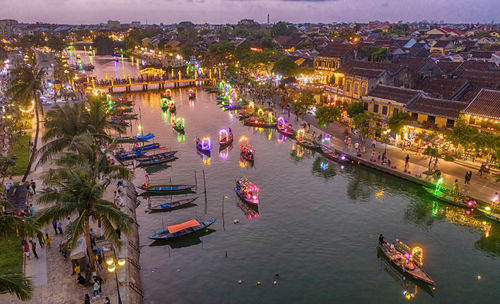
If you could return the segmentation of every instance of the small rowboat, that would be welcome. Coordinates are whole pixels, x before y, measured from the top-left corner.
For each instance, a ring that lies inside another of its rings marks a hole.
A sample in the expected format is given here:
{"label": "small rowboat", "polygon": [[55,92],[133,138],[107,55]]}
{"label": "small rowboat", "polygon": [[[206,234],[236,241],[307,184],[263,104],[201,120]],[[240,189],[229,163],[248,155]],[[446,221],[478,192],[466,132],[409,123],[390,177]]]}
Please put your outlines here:
{"label": "small rowboat", "polygon": [[220,149],[222,149],[232,144],[233,142],[233,135],[230,129],[229,130],[225,129],[221,129],[219,132],[219,141]]}
{"label": "small rowboat", "polygon": [[134,137],[119,137],[121,136],[113,138],[116,139],[118,143],[132,143],[136,140],[135,139]]}
{"label": "small rowboat", "polygon": [[146,141],[151,139],[155,137],[156,136],[152,133],[148,133],[148,134],[141,136],[136,136],[135,139],[137,141]]}
{"label": "small rowboat", "polygon": [[127,127],[131,125],[127,122],[122,120],[116,120],[112,119],[107,121],[110,122],[108,123],[115,125],[121,126],[125,126]]}
{"label": "small rowboat", "polygon": [[133,120],[137,119],[137,114],[124,114],[120,115],[116,115],[109,117],[113,120],[119,120],[117,121],[124,120]]}
{"label": "small rowboat", "polygon": [[187,205],[191,203],[197,199],[197,197],[192,197],[194,198],[189,198],[160,204],[155,206],[149,207],[148,210],[153,211],[167,211],[174,210],[183,206]]}
{"label": "small rowboat", "polygon": [[133,148],[134,151],[146,151],[160,148],[160,144],[158,143],[150,143],[152,144],[147,144],[142,146],[136,147]]}
{"label": "small rowboat", "polygon": [[212,145],[209,137],[207,135],[200,140],[198,138],[195,143],[196,145],[197,150],[201,153],[210,156]]}
{"label": "small rowboat", "polygon": [[254,114],[252,110],[251,112],[247,112],[241,113],[239,115],[239,119],[242,120],[246,119],[253,115]]}
{"label": "small rowboat", "polygon": [[489,207],[481,208],[477,209],[485,216],[490,219],[497,222],[500,222],[500,214],[493,211],[491,207],[487,206]]}
{"label": "small rowboat", "polygon": [[225,111],[228,111],[241,109],[245,107],[245,105],[243,104],[231,104],[223,106]]}
{"label": "small rowboat", "polygon": [[140,189],[143,190],[148,194],[177,194],[184,193],[195,192],[194,190],[196,189],[196,185],[152,185],[144,184],[140,186],[136,186]]}
{"label": "small rowboat", "polygon": [[189,90],[188,97],[190,99],[194,99],[195,98],[195,94],[193,90]]}
{"label": "small rowboat", "polygon": [[178,151],[171,151],[167,152],[153,155],[144,156],[137,160],[139,162],[138,166],[148,166],[165,163],[177,160],[177,157],[175,157],[175,153]]}
{"label": "small rowboat", "polygon": [[402,272],[410,275],[414,278],[425,283],[433,286],[435,285],[435,281],[431,279],[429,275],[417,265],[415,263],[411,263],[412,267],[408,268],[406,263],[407,259],[404,254],[397,250],[387,243],[378,246],[382,252],[391,263],[391,264],[397,268]]}
{"label": "small rowboat", "polygon": [[[473,208],[477,206],[476,202],[471,200],[467,201],[454,196],[449,193],[446,193],[439,190],[433,190],[429,188],[425,187],[424,188],[428,193],[437,198],[449,204],[456,206],[469,209]],[[451,191],[449,190],[445,190],[446,192]]]}
{"label": "small rowboat", "polygon": [[302,146],[309,149],[314,150],[320,150],[321,146],[318,144],[314,142],[310,141],[306,139],[300,138],[302,139],[297,139],[297,143]]}
{"label": "small rowboat", "polygon": [[117,153],[116,152],[115,157],[119,160],[128,160],[137,158],[145,154],[145,152],[141,151],[121,151]]}
{"label": "small rowboat", "polygon": [[235,191],[238,196],[245,202],[251,204],[258,205],[259,201],[258,197],[259,189],[256,185],[249,181],[246,177],[241,177],[243,178],[236,179],[236,186]]}
{"label": "small rowboat", "polygon": [[166,230],[164,230],[158,233],[153,234],[148,238],[155,240],[170,240],[174,239],[191,234],[195,233],[208,227],[214,223],[217,219],[212,219],[205,221],[197,221],[196,219],[192,219],[192,220],[177,224],[171,225],[166,226]]}
{"label": "small rowboat", "polygon": [[277,127],[278,132],[286,136],[290,137],[294,137],[295,135],[295,130],[288,126],[280,127],[278,124]]}
{"label": "small rowboat", "polygon": [[209,89],[209,93],[217,93],[220,91],[216,88],[211,88],[213,89]]}
{"label": "small rowboat", "polygon": [[246,147],[245,147],[241,149],[241,154],[240,152],[241,157],[250,162],[253,162],[254,160],[254,153],[253,149],[251,150]]}
{"label": "small rowboat", "polygon": [[252,119],[252,116],[244,121],[244,124],[248,126],[253,126],[263,128],[272,128],[276,127],[277,123],[275,122],[269,122],[264,120]]}
{"label": "small rowboat", "polygon": [[322,145],[320,146],[321,152],[322,154],[329,159],[339,162],[349,162],[349,160],[345,154],[338,153],[338,152],[324,145]]}

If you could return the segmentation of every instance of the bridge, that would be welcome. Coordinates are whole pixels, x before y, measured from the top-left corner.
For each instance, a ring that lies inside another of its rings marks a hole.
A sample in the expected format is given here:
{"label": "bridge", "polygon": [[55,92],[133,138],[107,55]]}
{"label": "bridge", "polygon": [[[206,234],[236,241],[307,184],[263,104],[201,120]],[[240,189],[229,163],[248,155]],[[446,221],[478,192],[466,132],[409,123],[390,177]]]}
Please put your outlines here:
{"label": "bridge", "polygon": [[[97,89],[108,90],[111,94],[115,88],[125,88],[125,92],[132,92],[132,87],[136,87],[138,86],[142,87],[142,91],[155,90],[162,90],[166,88],[165,85],[168,84],[173,84],[173,88],[179,87],[183,84],[194,86],[198,83],[203,84],[210,84],[215,85],[217,80],[216,78],[203,78],[169,79],[143,79],[139,78],[133,80],[131,78],[127,79],[108,80],[94,81],[92,78],[92,87]],[[153,88],[155,86],[158,88]]]}

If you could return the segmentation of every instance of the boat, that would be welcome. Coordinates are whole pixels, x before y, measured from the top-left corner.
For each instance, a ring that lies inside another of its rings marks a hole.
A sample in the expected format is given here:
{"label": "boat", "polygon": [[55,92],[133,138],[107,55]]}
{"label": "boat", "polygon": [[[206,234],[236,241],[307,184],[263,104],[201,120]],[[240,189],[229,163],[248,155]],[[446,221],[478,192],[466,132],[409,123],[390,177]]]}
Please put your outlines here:
{"label": "boat", "polygon": [[194,99],[195,97],[195,92],[193,90],[189,90],[188,94],[188,98],[190,99]]}
{"label": "boat", "polygon": [[193,219],[182,223],[171,225],[166,226],[166,230],[154,234],[148,237],[154,240],[170,240],[174,239],[191,234],[195,233],[208,227],[214,223],[217,219],[212,219],[205,221],[200,221]]}
{"label": "boat", "polygon": [[277,128],[278,132],[289,137],[291,137],[295,136],[295,131],[292,127],[291,124],[287,124],[286,120],[281,116],[280,116],[277,121]]}
{"label": "boat", "polygon": [[171,91],[172,90],[168,89],[163,93],[161,93],[161,99],[171,100],[172,96],[171,98]]}
{"label": "boat", "polygon": [[391,264],[397,268],[402,272],[412,276],[414,278],[427,284],[434,286],[436,285],[435,281],[422,269],[423,264],[422,259],[422,249],[418,247],[412,249],[405,244],[400,241],[396,239],[395,244],[390,244],[386,242],[379,244],[379,248],[385,256],[391,263]]}
{"label": "boat", "polygon": [[245,177],[241,177],[241,178],[236,179],[236,186],[235,191],[238,196],[246,203],[258,205],[259,203],[258,195],[259,193],[259,188]]}
{"label": "boat", "polygon": [[127,127],[131,125],[127,122],[122,120],[109,119],[111,120],[108,120],[109,123],[114,125],[123,126]]}
{"label": "boat", "polygon": [[434,190],[427,187],[423,187],[428,193],[437,198],[447,203],[452,205],[470,209],[470,208],[474,208],[478,205],[477,204],[476,202],[467,198],[460,198],[457,196],[453,194],[453,190],[445,188],[436,189]]}
{"label": "boat", "polygon": [[162,111],[167,111],[169,108],[170,99],[165,98],[161,98],[160,105]]}
{"label": "boat", "polygon": [[210,155],[211,150],[212,148],[212,144],[210,139],[208,136],[204,136],[201,140],[198,137],[196,140],[196,147],[198,151],[204,154],[209,155]]}
{"label": "boat", "polygon": [[298,144],[306,148],[313,150],[320,150],[321,148],[321,146],[312,139],[306,134],[304,129],[301,129],[297,131],[297,134],[296,139]]}
{"label": "boat", "polygon": [[138,151],[144,151],[156,149],[160,148],[160,144],[158,143],[153,143],[144,145],[140,146],[137,146],[133,148],[133,150]]}
{"label": "boat", "polygon": [[143,156],[137,159],[138,163],[139,162],[138,166],[149,166],[154,165],[161,164],[177,160],[178,158],[174,154],[178,151],[168,151],[170,152],[166,152],[152,155],[144,156]]}
{"label": "boat", "polygon": [[239,120],[243,120],[248,118],[252,116],[254,113],[253,111],[249,111],[247,112],[240,112],[239,115]]}
{"label": "boat", "polygon": [[151,139],[155,137],[156,136],[152,133],[148,133],[148,134],[140,136],[137,136],[135,137],[135,141],[146,141]]}
{"label": "boat", "polygon": [[131,100],[129,100],[126,98],[119,97],[121,98],[117,98],[117,100],[113,102],[112,103],[119,106],[133,106],[134,104],[135,103]]}
{"label": "boat", "polygon": [[217,93],[220,91],[216,88],[211,88],[207,91],[210,93]]}
{"label": "boat", "polygon": [[143,151],[126,151],[122,150],[115,154],[115,157],[119,160],[128,160],[137,158],[145,154],[145,152]]}
{"label": "boat", "polygon": [[151,185],[146,183],[140,186],[136,186],[140,189],[143,190],[148,194],[175,194],[186,193],[195,192],[196,188],[196,185],[163,185],[159,184],[155,185]]}
{"label": "boat", "polygon": [[137,119],[137,114],[133,114],[127,113],[129,114],[125,114],[115,115],[110,117],[111,120],[119,120],[117,121],[124,120],[133,120]]}
{"label": "boat", "polygon": [[270,119],[266,120],[266,119],[253,116],[250,117],[244,120],[244,124],[248,126],[253,126],[263,128],[272,128],[276,127],[277,123],[272,120],[274,119]]}
{"label": "boat", "polygon": [[253,162],[254,160],[255,151],[251,145],[250,144],[247,137],[243,136],[239,139],[240,151],[240,153],[241,157],[250,162]]}
{"label": "boat", "polygon": [[349,160],[345,154],[337,152],[335,149],[331,149],[331,148],[325,145],[320,145],[321,152],[326,158],[339,162],[349,162]]}
{"label": "boat", "polygon": [[173,119],[172,120],[172,128],[177,131],[180,132],[184,132],[185,122],[184,118],[180,117],[177,118]]}
{"label": "boat", "polygon": [[222,149],[232,144],[233,140],[233,135],[231,130],[230,128],[228,129],[221,129],[219,132],[219,139],[220,149]]}
{"label": "boat", "polygon": [[153,211],[168,211],[176,209],[186,205],[190,204],[198,198],[197,196],[191,198],[183,199],[175,201],[168,202],[153,206],[149,207],[148,206],[148,210]]}
{"label": "boat", "polygon": [[483,214],[483,215],[492,220],[498,222],[500,222],[500,213],[495,212],[495,208],[489,207],[491,206],[485,206],[487,207],[477,209]]}

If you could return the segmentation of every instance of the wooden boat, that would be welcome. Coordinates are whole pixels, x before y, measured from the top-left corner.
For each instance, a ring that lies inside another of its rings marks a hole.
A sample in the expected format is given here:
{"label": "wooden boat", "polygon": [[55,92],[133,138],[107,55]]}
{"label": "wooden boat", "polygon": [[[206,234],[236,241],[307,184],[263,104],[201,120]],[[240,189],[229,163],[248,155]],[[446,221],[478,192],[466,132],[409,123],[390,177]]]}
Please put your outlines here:
{"label": "wooden boat", "polygon": [[127,127],[131,125],[127,122],[122,120],[116,120],[112,119],[107,121],[110,122],[108,123],[115,125],[123,126]]}
{"label": "wooden boat", "polygon": [[190,198],[174,201],[168,202],[153,206],[149,207],[148,206],[148,210],[153,211],[168,211],[176,209],[186,205],[190,204],[198,198],[197,196],[195,197]]}
{"label": "wooden boat", "polygon": [[243,104],[231,104],[223,106],[225,111],[228,111],[241,109],[245,107],[245,105]]}
{"label": "wooden boat", "polygon": [[135,101],[129,100],[126,98],[118,98],[117,100],[113,102],[115,105],[120,106],[133,106]]}
{"label": "wooden boat", "polygon": [[474,208],[478,205],[475,201],[471,200],[462,199],[457,197],[452,194],[453,191],[449,189],[444,189],[444,191],[437,190],[433,190],[427,187],[423,187],[428,193],[437,198],[449,204],[460,207],[469,209]]}
{"label": "wooden boat", "polygon": [[222,128],[219,132],[219,141],[220,149],[222,149],[232,144],[233,140],[233,135],[230,129],[229,130],[223,129]]}
{"label": "wooden boat", "polygon": [[242,158],[243,158],[248,161],[252,162],[254,161],[255,153],[252,147],[250,146],[244,146],[240,148],[241,150],[240,154]]}
{"label": "wooden boat", "polygon": [[422,268],[410,259],[410,261],[406,258],[404,253],[401,252],[389,244],[385,243],[379,246],[380,249],[385,256],[391,263],[391,264],[397,268],[402,272],[412,276],[414,278],[427,284],[434,286],[435,282]]}
{"label": "wooden boat", "polygon": [[176,151],[171,151],[169,152],[168,152],[152,155],[145,156],[138,159],[137,159],[139,163],[138,166],[149,166],[154,165],[161,164],[177,160],[178,159],[175,155]]}
{"label": "wooden boat", "polygon": [[492,207],[488,206],[486,207],[477,209],[483,214],[483,215],[492,220],[498,222],[500,222],[500,213],[496,212],[495,211]]}
{"label": "wooden boat", "polygon": [[196,147],[199,152],[203,154],[210,155],[212,147],[212,145],[209,137],[208,136],[204,136],[201,140],[197,138],[196,143]]}
{"label": "wooden boat", "polygon": [[135,139],[137,141],[146,141],[151,139],[155,137],[156,136],[152,133],[148,133],[148,134],[141,136],[136,136]]}
{"label": "wooden boat", "polygon": [[128,113],[130,114],[124,114],[111,116],[110,119],[115,120],[119,120],[117,121],[124,120],[133,120],[137,119],[137,114],[132,114]]}
{"label": "wooden boat", "polygon": [[235,191],[238,196],[245,202],[251,204],[255,204],[255,205],[259,204],[258,193],[259,195],[259,188],[245,177],[241,177],[241,178],[236,179],[236,186]]}
{"label": "wooden boat", "polygon": [[214,223],[217,219],[212,219],[205,221],[199,221],[193,218],[192,220],[177,224],[171,225],[166,226],[166,230],[154,234],[148,237],[154,240],[170,240],[174,239],[191,234],[195,233],[208,227]]}
{"label": "wooden boat", "polygon": [[162,98],[160,106],[162,111],[167,111],[169,108],[169,100],[165,99],[167,98]]}
{"label": "wooden boat", "polygon": [[244,120],[244,124],[248,126],[253,126],[263,128],[272,128],[276,127],[277,123],[275,122],[270,122],[266,120],[258,118],[252,117],[250,117]]}
{"label": "wooden boat", "polygon": [[216,88],[211,88],[207,91],[210,93],[217,93],[220,91]]}
{"label": "wooden boat", "polygon": [[339,153],[335,150],[328,147],[324,145],[320,145],[321,152],[326,158],[339,162],[349,162],[349,160],[345,154]]}
{"label": "wooden boat", "polygon": [[320,150],[321,146],[318,144],[312,141],[302,138],[297,138],[297,143],[302,146],[309,149],[314,150]]}
{"label": "wooden boat", "polygon": [[143,190],[148,194],[177,194],[184,193],[195,192],[196,188],[196,185],[160,185],[162,184],[154,185],[144,184],[140,186],[136,186],[140,189]]}
{"label": "wooden boat", "polygon": [[160,148],[160,144],[158,143],[152,143],[150,144],[143,145],[141,146],[132,148],[136,151],[144,151],[156,149]]}
{"label": "wooden boat", "polygon": [[239,114],[239,120],[243,120],[248,118],[250,117],[254,114],[252,110],[251,112],[244,112]]}
{"label": "wooden boat", "polygon": [[137,158],[145,154],[145,152],[143,151],[126,151],[122,150],[115,154],[115,157],[119,160],[128,160]]}
{"label": "wooden boat", "polygon": [[119,143],[132,143],[136,140],[135,139],[134,137],[121,137],[119,136],[114,138]]}
{"label": "wooden boat", "polygon": [[195,94],[193,90],[189,90],[188,97],[190,99],[194,99],[195,98]]}
{"label": "wooden boat", "polygon": [[185,123],[184,118],[178,117],[171,123],[173,129],[179,132],[184,132]]}

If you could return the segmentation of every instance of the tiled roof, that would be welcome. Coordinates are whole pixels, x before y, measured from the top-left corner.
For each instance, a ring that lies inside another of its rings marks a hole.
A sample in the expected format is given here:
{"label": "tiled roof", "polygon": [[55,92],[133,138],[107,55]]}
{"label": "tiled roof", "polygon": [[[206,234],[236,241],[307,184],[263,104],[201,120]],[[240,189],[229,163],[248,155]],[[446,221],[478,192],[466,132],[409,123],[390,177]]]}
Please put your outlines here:
{"label": "tiled roof", "polygon": [[399,64],[408,68],[413,71],[417,71],[423,67],[427,62],[428,59],[423,57],[404,57],[400,60]]}
{"label": "tiled roof", "polygon": [[452,99],[456,100],[464,93],[460,94],[469,84],[468,80],[462,79],[455,79],[433,78],[426,78],[420,82],[417,87],[427,93],[431,93],[429,95],[437,98]]}
{"label": "tiled roof", "polygon": [[461,111],[467,107],[467,103],[442,99],[427,97],[422,95],[414,101],[407,106],[407,111],[431,115],[441,117],[453,119],[458,119]]}
{"label": "tiled roof", "polygon": [[381,76],[385,71],[386,70],[378,69],[368,69],[356,67],[353,67],[349,69],[349,71],[345,74],[353,75],[366,78],[377,78]]}
{"label": "tiled roof", "polygon": [[461,62],[442,61],[438,61],[437,64],[443,74],[448,75],[449,75],[453,74],[456,69],[461,65]]}
{"label": "tiled roof", "polygon": [[492,54],[495,52],[491,51],[487,51],[471,50],[470,54],[472,58],[485,59],[490,59]]}
{"label": "tiled roof", "polygon": [[495,70],[500,71],[495,65],[495,64],[491,62],[475,61],[464,61],[459,67],[456,72],[458,73],[459,72],[466,69],[471,70]]}
{"label": "tiled roof", "polygon": [[343,73],[347,73],[350,69],[355,67],[358,68],[378,70],[385,70],[389,72],[393,75],[399,72],[403,67],[397,64],[373,62],[369,61],[351,60],[343,66],[339,68],[338,72]]}
{"label": "tiled roof", "polygon": [[498,89],[500,88],[500,69],[494,70],[473,70],[463,69],[458,75],[457,79],[466,79],[474,85],[479,88]]}
{"label": "tiled roof", "polygon": [[489,118],[500,119],[500,91],[496,90],[482,89],[476,97],[472,101],[464,111],[464,113],[479,116],[485,117]]}
{"label": "tiled roof", "polygon": [[[442,40],[438,40],[435,45],[432,46],[435,48],[446,48],[450,43],[450,41]],[[450,46],[453,47],[453,45]]]}
{"label": "tiled roof", "polygon": [[367,98],[374,97],[383,99],[392,100],[404,104],[408,104],[421,94],[421,91],[409,89],[390,86],[382,85],[378,85],[367,94]]}
{"label": "tiled roof", "polygon": [[354,46],[350,44],[332,43],[331,43],[323,49],[320,53],[319,56],[324,57],[336,58],[340,58],[345,56],[354,50]]}

